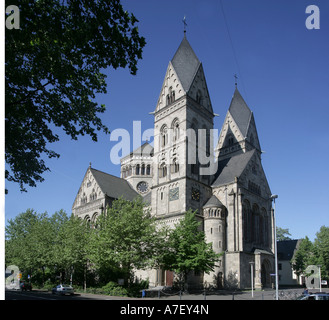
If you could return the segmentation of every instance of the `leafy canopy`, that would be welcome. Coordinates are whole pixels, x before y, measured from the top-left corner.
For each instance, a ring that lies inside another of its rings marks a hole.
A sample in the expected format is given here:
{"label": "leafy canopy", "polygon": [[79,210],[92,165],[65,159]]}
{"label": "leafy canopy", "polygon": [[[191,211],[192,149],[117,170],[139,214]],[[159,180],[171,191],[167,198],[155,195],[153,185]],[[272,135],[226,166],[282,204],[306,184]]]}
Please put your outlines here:
{"label": "leafy canopy", "polygon": [[58,0],[20,0],[19,4],[20,14],[20,29],[6,29],[5,46],[5,92],[6,96],[5,125],[5,158],[10,170],[6,170],[6,179],[19,183],[21,191],[26,191],[25,185],[33,187],[44,180],[42,174],[49,169],[43,159],[45,155],[49,158],[59,158],[59,154],[49,149],[48,145],[59,140],[58,134],[54,133],[54,127],[61,127],[65,133],[75,140],[81,135],[88,135],[97,142],[97,131],[108,133],[108,129],[98,117],[98,113],[104,113],[106,107],[95,102],[95,94],[107,92],[104,70],[108,68],[128,67],[132,75],[137,73],[137,61],[142,58],[142,49],[145,45],[145,39],[139,36],[136,17],[124,10],[119,0],[99,0],[95,1],[81,0],[62,1]]}
{"label": "leafy canopy", "polygon": [[209,272],[214,270],[215,263],[219,260],[220,254],[215,253],[212,248],[212,244],[205,241],[205,233],[199,230],[200,222],[197,221],[195,213],[190,210],[185,213],[184,218],[180,220],[179,224],[174,229],[169,232],[168,241],[166,245],[168,250],[164,254],[163,260],[164,262],[164,269],[174,271],[180,275],[182,283],[186,280],[186,276],[190,271],[203,272],[209,273]]}

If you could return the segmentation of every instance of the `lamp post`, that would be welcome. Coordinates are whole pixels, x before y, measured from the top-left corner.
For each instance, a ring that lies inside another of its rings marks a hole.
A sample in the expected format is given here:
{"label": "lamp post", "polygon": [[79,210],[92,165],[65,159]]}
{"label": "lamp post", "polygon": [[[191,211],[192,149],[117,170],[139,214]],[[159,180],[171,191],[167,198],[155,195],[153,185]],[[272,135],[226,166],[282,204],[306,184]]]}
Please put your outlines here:
{"label": "lamp post", "polygon": [[253,279],[254,281],[253,277],[254,278],[253,274],[253,270],[254,262],[249,262],[249,263],[251,267],[251,284],[252,294],[252,298],[254,297],[253,286],[254,288]]}
{"label": "lamp post", "polygon": [[275,291],[276,300],[278,300],[278,263],[277,258],[278,260],[277,253],[277,240],[276,231],[275,212],[275,199],[279,198],[278,197],[278,195],[271,195],[270,199],[273,201],[273,216],[274,232],[274,236],[275,254],[275,287],[276,293]]}

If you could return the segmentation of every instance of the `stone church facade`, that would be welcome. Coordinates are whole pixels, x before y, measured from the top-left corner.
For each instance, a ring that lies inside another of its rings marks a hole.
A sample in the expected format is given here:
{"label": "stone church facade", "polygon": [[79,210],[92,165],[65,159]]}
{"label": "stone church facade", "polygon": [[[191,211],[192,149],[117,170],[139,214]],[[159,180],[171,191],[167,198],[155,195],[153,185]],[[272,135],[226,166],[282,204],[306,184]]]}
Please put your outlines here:
{"label": "stone church facade", "polygon": [[[188,209],[196,210],[198,219],[206,236],[206,241],[212,243],[215,252],[223,253],[213,272],[209,274],[190,274],[188,282],[195,285],[209,285],[221,288],[227,286],[241,288],[251,288],[251,274],[255,275],[253,281],[256,288],[271,286],[272,280],[270,275],[274,273],[274,235],[271,193],[261,162],[261,150],[253,114],[236,87],[215,147],[212,137],[213,121],[215,116],[207,87],[204,70],[185,35],[174,56],[169,63],[154,114],[154,145],[146,143],[121,159],[121,178],[88,167],[72,208],[74,214],[93,223],[96,219],[113,200],[122,196],[131,201],[138,195],[142,195],[152,214],[172,227],[182,218]],[[169,270],[136,270],[136,276],[144,279],[148,278],[151,286],[164,285],[172,285],[174,274]]]}

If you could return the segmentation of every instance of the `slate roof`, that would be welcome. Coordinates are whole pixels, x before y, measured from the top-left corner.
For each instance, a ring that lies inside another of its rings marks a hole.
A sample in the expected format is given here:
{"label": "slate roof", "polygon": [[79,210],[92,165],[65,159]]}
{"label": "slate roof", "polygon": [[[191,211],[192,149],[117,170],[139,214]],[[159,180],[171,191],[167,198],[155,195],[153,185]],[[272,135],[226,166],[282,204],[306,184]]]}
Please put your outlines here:
{"label": "slate roof", "polygon": [[92,168],[90,169],[96,181],[101,189],[103,193],[112,198],[117,199],[121,197],[127,200],[131,201],[135,199],[139,195],[129,184],[126,180],[109,174],[103,172]]}
{"label": "slate roof", "polygon": [[171,62],[173,66],[182,85],[185,92],[188,92],[197,71],[201,63],[194,52],[187,39],[185,35]]}
{"label": "slate roof", "polygon": [[152,145],[151,145],[147,142],[144,143],[144,144],[134,150],[129,154],[122,158],[121,160],[128,158],[126,157],[135,156],[148,156],[153,157],[154,153],[154,149]]}
{"label": "slate roof", "polygon": [[206,203],[203,207],[203,208],[212,207],[217,207],[219,208],[224,207],[224,206],[218,198],[214,195],[211,196],[211,197]]}
{"label": "slate roof", "polygon": [[245,136],[246,138],[251,119],[252,117],[252,112],[247,105],[237,88],[236,88],[230,104],[229,111],[234,120],[239,128],[244,138]]}
{"label": "slate roof", "polygon": [[249,162],[256,151],[253,148],[253,150],[219,161],[217,174],[211,187],[216,187],[230,183],[234,181],[235,177],[240,177]]}
{"label": "slate roof", "polygon": [[298,245],[298,242],[301,240],[282,240],[284,241],[279,241],[277,242],[278,258],[280,260],[286,260],[290,261],[293,257],[295,251]]}

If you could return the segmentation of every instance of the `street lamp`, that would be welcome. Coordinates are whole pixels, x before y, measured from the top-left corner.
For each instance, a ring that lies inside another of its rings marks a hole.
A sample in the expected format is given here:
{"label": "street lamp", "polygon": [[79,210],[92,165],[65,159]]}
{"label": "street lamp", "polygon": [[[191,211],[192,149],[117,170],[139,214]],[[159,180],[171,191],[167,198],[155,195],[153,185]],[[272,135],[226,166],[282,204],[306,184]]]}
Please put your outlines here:
{"label": "street lamp", "polygon": [[275,280],[276,300],[278,300],[278,263],[277,258],[278,260],[277,253],[277,241],[276,230],[275,213],[275,199],[279,198],[278,197],[278,195],[271,195],[270,199],[273,201],[273,217],[274,231],[274,235],[275,253]]}
{"label": "street lamp", "polygon": [[251,284],[252,294],[252,298],[254,297],[253,288],[254,287],[253,280],[254,276],[253,275],[253,270],[254,262],[249,262],[249,263],[251,267]]}

